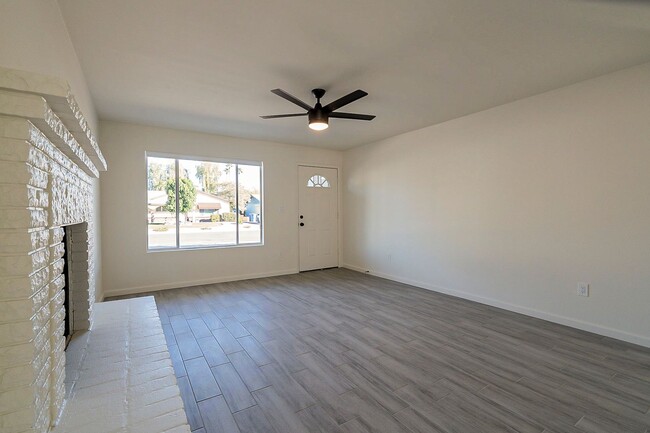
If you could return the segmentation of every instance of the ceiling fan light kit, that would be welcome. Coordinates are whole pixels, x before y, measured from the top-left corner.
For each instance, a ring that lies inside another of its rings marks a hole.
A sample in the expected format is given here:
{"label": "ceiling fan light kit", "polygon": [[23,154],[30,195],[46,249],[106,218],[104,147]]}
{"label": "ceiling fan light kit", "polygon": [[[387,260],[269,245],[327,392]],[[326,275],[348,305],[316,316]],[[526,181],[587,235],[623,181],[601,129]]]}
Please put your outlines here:
{"label": "ceiling fan light kit", "polygon": [[309,128],[316,131],[326,130],[329,126],[327,118],[320,118],[322,119],[314,118],[310,118],[309,121]]}
{"label": "ceiling fan light kit", "polygon": [[359,99],[368,95],[367,93],[361,90],[357,90],[323,107],[320,102],[325,93],[324,89],[317,88],[311,91],[317,100],[316,106],[312,107],[290,94],[280,89],[273,89],[271,92],[299,106],[307,111],[305,113],[259,116],[264,119],[283,118],[289,117],[308,116],[309,128],[316,131],[321,131],[329,128],[329,118],[338,118],[369,121],[377,117],[373,115],[333,112],[336,110]]}

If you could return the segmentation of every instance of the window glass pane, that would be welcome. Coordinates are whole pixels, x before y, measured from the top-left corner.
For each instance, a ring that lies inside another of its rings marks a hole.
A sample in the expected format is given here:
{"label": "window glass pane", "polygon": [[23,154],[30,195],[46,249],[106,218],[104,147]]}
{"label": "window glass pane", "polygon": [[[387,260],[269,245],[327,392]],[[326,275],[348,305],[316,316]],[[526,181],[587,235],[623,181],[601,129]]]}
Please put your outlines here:
{"label": "window glass pane", "polygon": [[[193,248],[261,243],[262,239],[261,166],[256,165],[225,163],[187,159],[178,159],[147,156],[148,244],[150,250],[160,249]],[[178,165],[178,183],[176,179],[176,165]],[[178,200],[176,194],[177,188],[179,193]]]}
{"label": "window glass pane", "polygon": [[328,180],[324,177],[320,175],[314,175],[309,179],[307,183],[307,187],[320,187],[329,188],[330,186]]}
{"label": "window glass pane", "polygon": [[147,157],[147,197],[148,249],[172,248],[176,248],[176,225],[174,196],[175,192],[175,160],[169,158]]}
{"label": "window glass pane", "polygon": [[239,238],[240,244],[253,243],[261,243],[262,211],[261,194],[261,167],[258,166],[238,164],[239,172],[238,177],[239,185],[238,189],[239,195],[240,222],[239,229]]}
{"label": "window glass pane", "polygon": [[236,186],[235,165],[231,164],[190,160],[179,160],[179,164],[180,232],[180,247],[185,248],[230,245],[236,245],[235,194]]}

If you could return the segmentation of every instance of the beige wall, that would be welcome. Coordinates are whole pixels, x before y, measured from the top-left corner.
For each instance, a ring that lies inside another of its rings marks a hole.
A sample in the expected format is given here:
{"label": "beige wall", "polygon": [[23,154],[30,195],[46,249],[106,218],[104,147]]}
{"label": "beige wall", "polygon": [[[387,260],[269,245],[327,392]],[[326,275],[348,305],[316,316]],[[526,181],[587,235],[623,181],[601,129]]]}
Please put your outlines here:
{"label": "beige wall", "polygon": [[8,68],[19,69],[58,77],[68,81],[76,100],[93,131],[97,131],[97,116],[80,65],[56,0],[3,0],[0,4],[0,65]]}
{"label": "beige wall", "polygon": [[[300,163],[341,167],[341,152],[267,142],[256,141],[154,127],[114,122],[101,122],[100,141],[110,169],[101,179],[104,284],[105,294],[109,295],[271,275],[294,273],[298,271],[297,180],[297,167]],[[146,195],[145,151],[164,152],[199,157],[225,158],[262,161],[264,168],[264,217],[265,245],[261,246],[156,252],[147,252]]]}
{"label": "beige wall", "polygon": [[[68,81],[80,108],[94,133],[98,135],[98,126],[97,117],[86,82],[60,10],[56,0],[5,0],[0,2],[0,65],[4,67],[23,70],[58,77]],[[102,299],[101,274],[101,240],[98,229],[95,235],[97,245],[96,282],[96,297]],[[99,213],[99,200],[96,200],[94,211],[95,227],[100,226]],[[99,194],[99,181],[95,180],[93,184],[96,196]]]}
{"label": "beige wall", "polygon": [[[646,64],[345,152],[343,262],[349,266],[404,281],[630,340],[650,345],[650,214],[650,94],[650,65]],[[302,163],[341,166],[341,154],[336,152],[124,124],[103,122],[99,141],[109,163],[109,172],[102,174],[103,252],[107,255],[97,267],[110,293],[297,271],[297,233],[294,218],[297,210],[296,165]],[[139,225],[144,201],[144,150],[263,160],[265,165],[266,208],[266,245],[261,247],[156,253],[146,253],[146,227]],[[95,110],[57,4],[55,0],[8,0],[0,3],[0,65],[58,76],[67,79],[92,128],[98,132]],[[592,293],[588,299],[576,296],[577,281],[590,282]],[[96,282],[98,297],[102,293],[102,279]],[[102,220],[96,205],[96,222]]]}
{"label": "beige wall", "polygon": [[[343,206],[343,263],[349,267],[460,296],[650,346],[650,64],[646,64],[351,150],[344,154]],[[591,297],[577,297],[578,281],[591,283]]]}

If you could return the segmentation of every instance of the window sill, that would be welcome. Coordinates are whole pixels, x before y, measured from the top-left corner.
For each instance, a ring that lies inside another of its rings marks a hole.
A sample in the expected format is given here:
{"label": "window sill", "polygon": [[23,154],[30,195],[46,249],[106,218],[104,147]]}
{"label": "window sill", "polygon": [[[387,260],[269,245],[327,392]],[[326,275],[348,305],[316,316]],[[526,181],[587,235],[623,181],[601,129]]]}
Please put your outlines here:
{"label": "window sill", "polygon": [[260,247],[265,246],[263,242],[259,243],[254,243],[234,245],[210,245],[204,246],[182,247],[178,248],[174,247],[164,248],[159,248],[151,249],[147,248],[146,252],[149,253],[170,252],[187,251],[217,250],[226,249],[248,248],[253,247]]}

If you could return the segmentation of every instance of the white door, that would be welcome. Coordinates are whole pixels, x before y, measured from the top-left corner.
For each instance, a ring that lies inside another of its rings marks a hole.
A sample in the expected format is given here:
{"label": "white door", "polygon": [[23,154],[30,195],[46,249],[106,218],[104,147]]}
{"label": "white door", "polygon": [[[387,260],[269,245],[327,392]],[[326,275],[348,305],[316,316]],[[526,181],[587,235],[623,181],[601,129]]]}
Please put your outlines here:
{"label": "white door", "polygon": [[299,213],[298,217],[300,250],[300,271],[304,271],[334,267],[338,267],[338,214],[337,169],[306,166],[299,166]]}

